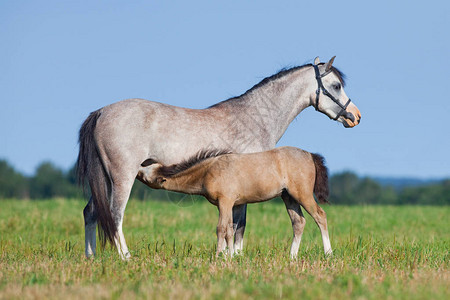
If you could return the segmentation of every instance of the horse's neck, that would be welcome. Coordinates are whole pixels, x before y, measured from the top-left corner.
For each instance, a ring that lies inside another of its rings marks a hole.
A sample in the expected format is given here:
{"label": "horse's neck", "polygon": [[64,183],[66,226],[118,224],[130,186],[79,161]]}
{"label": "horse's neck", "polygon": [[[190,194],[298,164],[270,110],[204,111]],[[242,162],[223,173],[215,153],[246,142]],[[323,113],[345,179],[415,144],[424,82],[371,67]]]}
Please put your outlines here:
{"label": "horse's neck", "polygon": [[312,86],[315,84],[314,75],[310,68],[305,67],[261,86],[245,94],[238,98],[220,104],[219,108],[226,110],[230,120],[229,127],[243,127],[241,128],[236,128],[236,132],[252,132],[254,137],[262,139],[272,149],[287,129],[289,125],[300,112],[311,105],[310,95],[316,87]]}
{"label": "horse's neck", "polygon": [[207,169],[206,165],[210,165],[208,161],[206,164],[203,162],[194,166],[171,177],[167,178],[163,184],[163,188],[167,190],[186,193],[191,194],[202,194],[203,190],[203,182]]}

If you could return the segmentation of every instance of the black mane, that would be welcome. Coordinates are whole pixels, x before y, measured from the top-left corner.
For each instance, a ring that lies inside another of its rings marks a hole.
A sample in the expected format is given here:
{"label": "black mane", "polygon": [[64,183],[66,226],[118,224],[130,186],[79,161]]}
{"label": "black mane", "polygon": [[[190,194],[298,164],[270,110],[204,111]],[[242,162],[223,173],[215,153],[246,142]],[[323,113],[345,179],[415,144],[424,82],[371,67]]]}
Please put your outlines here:
{"label": "black mane", "polygon": [[[233,100],[240,98],[269,83],[285,76],[303,68],[312,66],[312,64],[305,64],[305,65],[288,68],[284,68],[282,69],[278,72],[277,73],[265,78],[245,92],[245,93],[240,96],[237,97],[233,97],[215,104],[209,107],[209,108],[218,106],[218,105],[228,101]],[[345,87],[345,74],[338,69],[333,66],[332,67],[332,72],[337,76],[343,87]],[[323,65],[325,63],[319,63],[319,65]]]}
{"label": "black mane", "polygon": [[209,158],[231,153],[231,151],[222,149],[223,150],[215,149],[204,149],[199,152],[188,159],[183,161],[179,163],[168,166],[164,166],[160,167],[158,173],[165,177],[172,177],[179,173],[188,169],[196,165]]}

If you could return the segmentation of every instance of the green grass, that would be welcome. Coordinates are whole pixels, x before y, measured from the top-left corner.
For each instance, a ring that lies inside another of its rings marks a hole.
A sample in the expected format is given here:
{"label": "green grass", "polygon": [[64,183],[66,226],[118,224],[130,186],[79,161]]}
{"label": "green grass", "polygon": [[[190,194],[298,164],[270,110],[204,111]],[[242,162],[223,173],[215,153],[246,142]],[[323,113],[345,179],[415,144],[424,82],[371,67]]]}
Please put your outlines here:
{"label": "green grass", "polygon": [[217,209],[205,201],[192,201],[188,196],[182,203],[130,201],[125,214],[124,233],[133,257],[129,262],[120,261],[115,250],[108,248],[98,254],[94,260],[84,259],[84,230],[82,212],[85,202],[78,200],[54,200],[34,201],[0,200],[0,299],[29,298],[143,298],[220,299],[285,298],[320,299],[450,299],[449,285],[450,207],[398,206],[365,206],[359,207],[321,206],[326,210],[334,254],[330,259],[324,256],[319,230],[308,215],[298,260],[293,262],[288,259],[292,230],[283,204],[277,201],[249,206],[244,255],[229,260],[215,257]]}

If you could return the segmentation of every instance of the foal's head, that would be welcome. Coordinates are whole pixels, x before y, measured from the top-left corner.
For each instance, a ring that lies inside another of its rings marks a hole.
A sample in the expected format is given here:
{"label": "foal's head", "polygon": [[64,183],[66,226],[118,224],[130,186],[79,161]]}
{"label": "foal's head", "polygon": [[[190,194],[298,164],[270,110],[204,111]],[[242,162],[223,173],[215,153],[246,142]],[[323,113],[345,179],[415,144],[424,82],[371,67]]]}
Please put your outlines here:
{"label": "foal's head", "polygon": [[311,94],[310,98],[313,105],[317,110],[325,114],[332,119],[342,123],[346,127],[353,127],[359,124],[361,118],[361,114],[358,108],[350,100],[344,90],[345,83],[343,74],[337,69],[332,66],[335,57],[331,58],[327,63],[320,63],[319,58],[316,56],[313,67],[315,71],[317,85],[317,89],[315,93]]}
{"label": "foal's head", "polygon": [[163,188],[162,184],[165,180],[163,176],[159,173],[163,165],[159,163],[154,163],[150,165],[149,165],[144,168],[141,168],[139,171],[138,177],[142,179],[145,183],[153,188]]}

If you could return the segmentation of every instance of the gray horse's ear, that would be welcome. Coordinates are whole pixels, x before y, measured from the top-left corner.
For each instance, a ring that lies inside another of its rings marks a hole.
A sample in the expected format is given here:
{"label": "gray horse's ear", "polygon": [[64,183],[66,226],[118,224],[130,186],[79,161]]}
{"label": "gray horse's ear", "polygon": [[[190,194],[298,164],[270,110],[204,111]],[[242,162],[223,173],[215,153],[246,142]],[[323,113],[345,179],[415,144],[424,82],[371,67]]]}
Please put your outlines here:
{"label": "gray horse's ear", "polygon": [[333,56],[330,60],[326,65],[326,66],[325,70],[328,71],[331,69],[333,63],[336,56]]}
{"label": "gray horse's ear", "polygon": [[318,56],[314,59],[314,65],[318,65],[320,62],[320,60]]}

